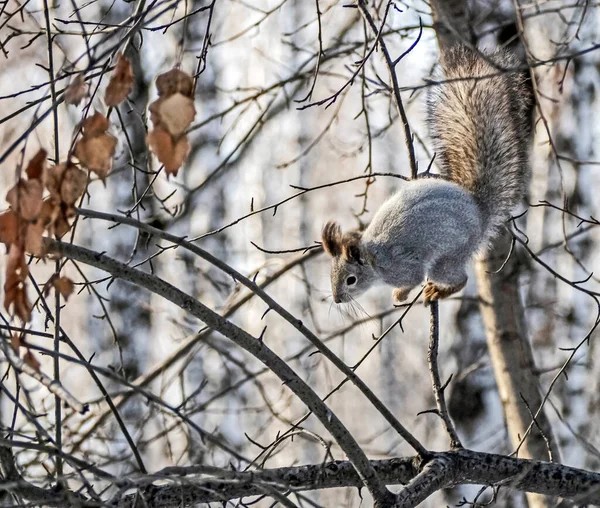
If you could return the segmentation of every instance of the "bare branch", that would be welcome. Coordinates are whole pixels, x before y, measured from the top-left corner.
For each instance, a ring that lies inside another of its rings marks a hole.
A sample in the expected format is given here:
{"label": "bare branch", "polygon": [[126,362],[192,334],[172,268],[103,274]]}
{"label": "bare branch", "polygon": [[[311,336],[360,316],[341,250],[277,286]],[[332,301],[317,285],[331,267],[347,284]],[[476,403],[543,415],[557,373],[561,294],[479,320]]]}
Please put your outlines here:
{"label": "bare branch", "polygon": [[57,380],[49,377],[41,371],[37,370],[28,364],[13,351],[12,346],[8,344],[6,340],[0,338],[0,347],[4,353],[7,359],[15,369],[28,375],[43,385],[60,400],[63,401],[76,411],[82,414],[86,413],[88,409],[88,405],[80,402]]}
{"label": "bare branch", "polygon": [[429,346],[427,358],[431,375],[434,395],[436,402],[438,414],[442,419],[447,433],[450,438],[450,444],[451,448],[462,448],[462,444],[451,420],[448,411],[445,399],[445,389],[449,383],[447,382],[442,386],[439,373],[438,364],[439,330],[439,317],[438,302],[435,301],[430,303],[430,333]]}
{"label": "bare branch", "polygon": [[208,308],[201,303],[170,284],[153,275],[129,267],[103,254],[73,245],[47,239],[46,241],[49,251],[59,254],[106,271],[116,277],[135,284],[163,297],[204,322],[210,327],[228,338],[240,347],[253,355],[273,371],[306,405],[333,436],[357,469],[366,486],[376,500],[384,500],[391,495],[372,468],[362,449],[334,413],[326,406],[312,389],[278,356],[261,341],[250,335],[245,331]]}

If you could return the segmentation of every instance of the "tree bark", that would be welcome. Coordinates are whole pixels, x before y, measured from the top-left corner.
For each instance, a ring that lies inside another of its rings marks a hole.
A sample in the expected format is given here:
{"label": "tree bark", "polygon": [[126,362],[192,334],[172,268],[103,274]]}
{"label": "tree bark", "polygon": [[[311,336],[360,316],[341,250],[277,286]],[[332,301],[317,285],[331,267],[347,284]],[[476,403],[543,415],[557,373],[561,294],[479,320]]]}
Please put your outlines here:
{"label": "tree bark", "polygon": [[[578,504],[596,505],[600,504],[600,474],[558,464],[505,457],[463,449],[454,451],[436,453],[426,462],[417,457],[397,457],[385,460],[372,460],[371,465],[382,480],[388,484],[406,484],[394,503],[394,508],[415,507],[438,489],[459,484],[489,485],[494,484],[525,491],[557,495],[570,499]],[[214,503],[267,494],[271,490],[282,494],[340,487],[363,487],[363,482],[350,461],[333,461],[317,464],[250,471],[238,471],[207,466],[169,467],[150,475],[123,479],[123,486],[137,491],[132,493],[124,487],[107,503],[122,508],[140,508],[150,506],[157,508],[191,507],[203,503]],[[87,501],[82,495],[69,491],[59,491],[37,487],[23,480],[14,467],[10,450],[0,441],[0,464],[10,480],[0,487],[0,491],[13,492],[31,501],[50,506],[64,506]]]}
{"label": "tree bark", "polygon": [[[500,272],[496,273],[508,255],[510,248],[510,235],[506,233],[495,241],[488,255],[476,263],[477,284],[479,289],[480,307],[486,333],[489,353],[511,441],[521,457],[540,460],[560,461],[559,453],[550,424],[543,409],[536,415],[542,403],[531,344],[528,339],[523,306],[519,292],[519,276],[520,272],[518,256],[513,253]],[[531,507],[555,506],[555,503],[541,495],[529,493],[527,497]]]}

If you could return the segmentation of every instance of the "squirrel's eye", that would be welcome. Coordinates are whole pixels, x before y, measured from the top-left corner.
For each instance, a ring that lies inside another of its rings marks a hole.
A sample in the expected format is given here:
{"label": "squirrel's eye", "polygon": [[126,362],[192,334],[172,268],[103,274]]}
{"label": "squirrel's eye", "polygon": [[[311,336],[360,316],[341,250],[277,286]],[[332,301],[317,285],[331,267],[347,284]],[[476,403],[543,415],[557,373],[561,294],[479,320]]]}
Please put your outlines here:
{"label": "squirrel's eye", "polygon": [[350,286],[355,284],[357,280],[355,276],[351,276],[347,278],[347,285]]}

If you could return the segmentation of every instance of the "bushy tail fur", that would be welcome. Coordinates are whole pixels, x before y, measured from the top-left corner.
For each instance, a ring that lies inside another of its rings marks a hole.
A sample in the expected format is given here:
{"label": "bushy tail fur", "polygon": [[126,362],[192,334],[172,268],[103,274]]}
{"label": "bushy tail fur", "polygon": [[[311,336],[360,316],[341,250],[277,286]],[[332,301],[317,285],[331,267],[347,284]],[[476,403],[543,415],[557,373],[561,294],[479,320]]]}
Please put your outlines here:
{"label": "bushy tail fur", "polygon": [[479,54],[463,46],[456,46],[444,52],[442,62],[444,84],[434,86],[429,98],[428,121],[442,175],[465,188],[474,195],[482,214],[487,239],[491,238],[497,229],[509,216],[524,194],[528,180],[528,141],[530,128],[529,113],[530,93],[523,74],[504,70],[519,66],[518,60],[508,52],[500,50],[490,53]]}

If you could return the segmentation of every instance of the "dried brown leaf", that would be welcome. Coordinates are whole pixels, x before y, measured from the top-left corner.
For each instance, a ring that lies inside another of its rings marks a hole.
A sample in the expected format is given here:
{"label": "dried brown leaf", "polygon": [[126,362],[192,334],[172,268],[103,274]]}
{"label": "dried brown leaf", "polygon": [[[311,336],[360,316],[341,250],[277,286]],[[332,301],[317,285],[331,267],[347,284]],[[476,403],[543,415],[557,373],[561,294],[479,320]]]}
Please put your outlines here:
{"label": "dried brown leaf", "polygon": [[25,283],[29,272],[25,258],[24,251],[14,243],[10,248],[6,268],[6,275],[4,289],[4,305],[6,310],[20,318],[24,322],[30,322],[31,316],[32,306],[27,297]]}
{"label": "dried brown leaf", "polygon": [[21,338],[23,334],[21,333],[17,334],[13,333],[10,338],[12,347],[15,352],[15,353],[19,354],[19,350],[21,345]]}
{"label": "dried brown leaf", "polygon": [[72,280],[67,277],[63,276],[54,280],[53,283],[54,288],[58,291],[65,300],[68,300],[69,296],[73,293],[74,289],[74,284]]}
{"label": "dried brown leaf", "polygon": [[134,81],[134,76],[132,67],[129,61],[120,53],[119,53],[116,65],[111,77],[105,93],[105,102],[107,106],[114,107],[121,103],[133,89]]}
{"label": "dried brown leaf", "polygon": [[6,198],[12,209],[23,219],[27,221],[35,220],[41,211],[42,204],[43,186],[41,181],[36,179],[26,180],[20,179],[15,186],[8,191]]}
{"label": "dried brown leaf", "polygon": [[172,174],[176,176],[180,167],[182,166],[189,152],[190,148],[186,135],[175,141],[173,137],[165,130],[159,126],[148,134],[147,139],[147,143],[158,159],[164,165],[167,175]]}
{"label": "dried brown leaf", "polygon": [[84,137],[77,142],[75,146],[74,153],[83,166],[94,172],[101,178],[105,178],[112,168],[113,159],[117,143],[117,138],[107,133],[92,137]]}
{"label": "dried brown leaf", "polygon": [[18,216],[12,210],[8,210],[1,214],[0,215],[0,242],[10,245],[17,242],[18,234]]}
{"label": "dried brown leaf", "polygon": [[87,185],[87,176],[85,172],[78,168],[75,164],[69,163],[63,163],[56,166],[49,168],[47,177],[46,186],[52,199],[58,203],[63,203],[69,207],[75,204],[84,192]]}
{"label": "dried brown leaf", "polygon": [[40,363],[30,350],[29,351],[28,349],[23,358],[23,361],[28,365],[34,369],[39,372],[40,370]]}
{"label": "dried brown leaf", "polygon": [[78,106],[81,101],[88,95],[88,87],[85,81],[83,73],[80,73],[71,81],[66,90],[64,95],[66,104],[72,104]]}
{"label": "dried brown leaf", "polygon": [[36,179],[43,181],[45,174],[47,152],[43,149],[40,149],[36,154],[30,161],[26,169],[26,173],[29,180]]}
{"label": "dried brown leaf", "polygon": [[49,228],[56,220],[60,212],[60,206],[54,199],[50,198],[46,198],[43,202],[41,211],[36,222],[42,225],[44,229]]}
{"label": "dried brown leaf", "polygon": [[178,69],[173,69],[158,76],[156,80],[156,86],[160,97],[161,96],[168,96],[176,93],[180,93],[185,96],[191,97],[193,92],[193,78],[186,73]]}
{"label": "dried brown leaf", "polygon": [[42,221],[36,220],[35,222],[28,224],[25,230],[25,241],[24,245],[25,251],[37,257],[43,258],[46,253],[43,242],[43,235],[45,228]]}
{"label": "dried brown leaf", "polygon": [[160,98],[151,105],[151,113],[155,113],[151,117],[155,125],[159,124],[163,127],[176,139],[187,129],[194,119],[196,113],[193,100],[179,93],[176,93],[171,96]]}
{"label": "dried brown leaf", "polygon": [[75,216],[75,212],[74,208],[63,205],[60,210],[60,214],[59,215],[54,223],[54,235],[59,239],[63,237],[66,233],[70,231],[71,225],[69,219]]}
{"label": "dried brown leaf", "polygon": [[93,115],[89,116],[83,120],[81,124],[83,136],[86,137],[91,137],[103,134],[108,130],[109,124],[108,118],[99,112],[95,112]]}
{"label": "dried brown leaf", "polygon": [[96,112],[95,114],[85,119],[82,123],[82,138],[75,144],[74,153],[83,166],[96,173],[100,178],[104,178],[108,173],[112,167],[117,141],[115,137],[106,132],[109,125],[108,119],[100,113]]}

